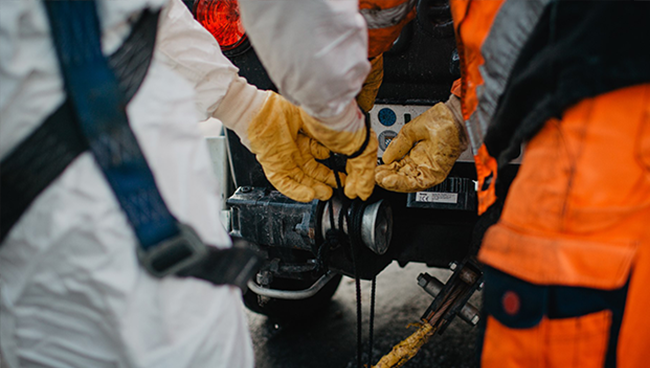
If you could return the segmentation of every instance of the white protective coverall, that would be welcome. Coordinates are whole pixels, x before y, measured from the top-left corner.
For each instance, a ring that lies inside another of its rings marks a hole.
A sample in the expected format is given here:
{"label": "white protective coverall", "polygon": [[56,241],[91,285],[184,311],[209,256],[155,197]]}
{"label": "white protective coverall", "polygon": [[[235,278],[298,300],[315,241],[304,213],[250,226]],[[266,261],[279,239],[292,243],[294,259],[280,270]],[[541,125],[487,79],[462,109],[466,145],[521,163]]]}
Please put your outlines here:
{"label": "white protective coverall", "polygon": [[[34,201],[0,246],[0,356],[11,367],[253,367],[252,349],[242,309],[239,289],[226,286],[218,287],[196,279],[169,277],[157,280],[140,267],[135,255],[136,238],[90,152],[82,154]],[[172,0],[161,19],[155,55],[147,77],[127,108],[130,123],[154,174],[158,187],[171,212],[182,222],[191,224],[206,244],[229,248],[231,242],[219,221],[219,189],[211,169],[205,140],[199,135],[195,122],[210,117],[237,76],[237,69],[222,54],[211,35],[195,22],[180,0]],[[0,158],[5,156],[63,102],[65,96],[44,6],[35,0],[0,1]],[[325,37],[317,38],[322,52],[315,65],[295,62],[308,59],[314,48],[285,54],[285,62],[279,57],[267,65],[273,79],[289,97],[316,115],[333,116],[344,110],[359,91],[368,68],[365,51],[367,40],[363,20],[341,17],[329,24],[330,29],[342,31],[325,32],[328,26],[320,25]],[[168,0],[140,0],[118,1],[98,0],[104,50],[107,55],[117,49],[130,30],[130,23],[144,7],[157,8],[164,7]],[[314,16],[338,9],[338,15],[356,14],[356,1],[323,0],[274,2],[278,9],[310,3]],[[279,38],[259,40],[286,47],[295,33],[315,31],[308,22],[296,22],[277,33]],[[327,48],[342,48],[326,57]],[[336,62],[337,68],[319,68]]]}
{"label": "white protective coverall", "polygon": [[[31,205],[0,246],[0,353],[9,367],[168,367],[172,368],[195,367],[253,367],[253,355],[239,289],[227,286],[217,287],[198,279],[170,277],[159,279],[151,277],[138,263],[136,256],[136,238],[111,190],[90,153],[86,152],[76,159]],[[230,241],[219,219],[219,189],[210,164],[206,143],[198,132],[193,86],[163,63],[174,53],[173,42],[192,44],[192,30],[174,34],[183,22],[196,25],[182,3],[177,2],[161,25],[160,44],[145,81],[127,108],[129,119],[170,211],[181,221],[192,225],[206,243],[220,247],[230,247]],[[33,130],[63,102],[65,95],[44,7],[40,2],[32,0],[2,1],[0,8],[0,157],[4,156]],[[130,31],[130,22],[144,7],[161,8],[167,0],[99,1],[98,8],[103,34],[103,46],[107,54],[115,50]],[[202,67],[223,71],[218,77],[198,90],[199,101],[219,101],[238,71],[221,55]],[[179,65],[188,74],[201,75],[206,71]],[[174,52],[192,51],[178,48]]]}
{"label": "white protective coverall", "polygon": [[359,93],[370,69],[368,58],[368,38],[366,22],[360,13],[358,0],[332,0],[310,1],[280,0],[239,0],[244,27],[259,58],[281,94],[293,103],[301,107],[312,116],[338,131],[355,131],[364,125],[364,116],[355,113],[358,109],[355,98]]}

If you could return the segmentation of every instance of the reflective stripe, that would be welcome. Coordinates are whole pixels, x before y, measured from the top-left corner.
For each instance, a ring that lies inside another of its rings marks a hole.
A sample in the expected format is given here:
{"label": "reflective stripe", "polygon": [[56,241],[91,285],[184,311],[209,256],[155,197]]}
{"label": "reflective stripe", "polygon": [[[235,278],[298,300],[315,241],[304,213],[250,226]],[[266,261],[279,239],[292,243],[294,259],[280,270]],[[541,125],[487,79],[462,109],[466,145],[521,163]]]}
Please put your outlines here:
{"label": "reflective stripe", "polygon": [[496,110],[499,99],[504,90],[515,63],[522,49],[540,18],[546,6],[551,0],[532,0],[528,1],[506,1],[500,9],[481,48],[481,53],[485,61],[483,65],[479,66],[479,70],[483,79],[483,84],[476,86],[476,95],[478,99],[477,108],[466,122],[473,153],[477,154]]}
{"label": "reflective stripe", "polygon": [[465,120],[465,123],[470,141],[472,152],[474,156],[478,155],[479,150],[483,143],[483,139],[485,135],[486,130],[483,130],[478,121],[477,114],[475,111],[468,120]]}
{"label": "reflective stripe", "polygon": [[392,8],[380,9],[375,8],[371,9],[360,9],[359,11],[366,21],[368,29],[377,29],[391,27],[400,23],[414,7],[417,1],[415,0],[409,0]]}
{"label": "reflective stripe", "polygon": [[497,162],[489,153],[486,146],[482,145],[478,150],[478,153],[474,156],[474,160],[477,173],[478,183],[478,214],[481,215],[491,206],[496,202],[496,185],[498,170]]}

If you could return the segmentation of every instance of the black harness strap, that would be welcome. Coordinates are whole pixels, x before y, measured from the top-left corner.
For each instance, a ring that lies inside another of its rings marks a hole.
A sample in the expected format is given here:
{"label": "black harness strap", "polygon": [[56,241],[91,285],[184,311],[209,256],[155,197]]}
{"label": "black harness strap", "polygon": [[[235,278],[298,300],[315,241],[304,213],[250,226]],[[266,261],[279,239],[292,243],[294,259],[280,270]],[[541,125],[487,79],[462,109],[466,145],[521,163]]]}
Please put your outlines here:
{"label": "black harness strap", "polygon": [[[328,164],[334,172],[337,185],[336,195],[341,202],[342,207],[339,213],[337,228],[335,222],[333,206],[333,199],[329,199],[329,213],[330,229],[325,235],[326,240],[321,246],[318,251],[319,264],[324,267],[323,255],[335,248],[342,245],[347,247],[352,261],[355,282],[356,302],[356,312],[357,342],[356,351],[357,367],[363,367],[362,351],[363,347],[362,338],[362,318],[361,287],[359,274],[357,268],[359,249],[364,245],[360,233],[364,204],[359,198],[351,202],[344,195],[339,173],[344,172],[344,160],[340,160],[344,155],[332,155]],[[373,358],[373,342],[376,284],[376,276],[372,280],[369,324],[368,351],[367,367],[371,367]],[[347,156],[348,159],[359,156],[367,147],[370,132],[369,119],[366,119],[366,138],[361,148],[351,156]],[[348,226],[349,236],[342,231],[346,222]]]}
{"label": "black harness strap", "polygon": [[366,149],[369,143],[370,137],[370,132],[371,128],[370,124],[370,120],[366,114],[366,118],[364,119],[365,131],[365,136],[364,141],[358,150],[352,154],[346,157],[348,159],[352,159],[357,157],[361,155]]}
{"label": "black harness strap", "polygon": [[[88,149],[88,144],[75,122],[74,113],[70,100],[67,100],[47,118],[44,123],[2,160],[0,164],[0,244],[9,231],[40,193],[54,181],[76,157]],[[152,59],[156,37],[159,13],[145,10],[134,25],[130,34],[119,49],[107,59],[118,80],[119,86],[127,101],[131,100],[143,82]]]}
{"label": "black harness strap", "polygon": [[[337,186],[335,192],[342,204],[338,220],[338,229],[335,225],[333,210],[333,200],[330,198],[330,208],[329,213],[330,229],[325,236],[326,240],[318,250],[318,258],[320,267],[325,267],[326,257],[330,250],[342,245],[347,246],[350,252],[355,280],[357,327],[357,345],[356,350],[357,366],[362,368],[362,311],[360,278],[357,271],[357,251],[364,245],[359,232],[354,229],[361,229],[362,203],[359,199],[351,202],[344,196],[343,187],[339,174],[344,173],[347,160],[359,157],[368,147],[371,129],[369,116],[365,117],[365,139],[359,149],[350,155],[345,155],[331,152],[330,156],[327,160],[327,166],[334,171]],[[369,327],[368,368],[372,366],[373,332],[375,307],[376,277],[373,277],[372,282]],[[342,232],[344,221],[348,223],[349,237]],[[350,208],[353,214],[352,219],[348,214]]]}

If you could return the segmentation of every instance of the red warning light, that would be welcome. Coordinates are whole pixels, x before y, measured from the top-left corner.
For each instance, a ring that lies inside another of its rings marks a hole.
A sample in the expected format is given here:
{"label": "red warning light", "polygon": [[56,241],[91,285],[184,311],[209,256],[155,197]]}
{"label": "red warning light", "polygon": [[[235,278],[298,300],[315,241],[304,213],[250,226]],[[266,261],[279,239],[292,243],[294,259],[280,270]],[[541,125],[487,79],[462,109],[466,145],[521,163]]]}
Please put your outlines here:
{"label": "red warning light", "polygon": [[241,22],[239,6],[237,0],[196,0],[194,3],[194,12],[196,20],[204,26],[215,38],[223,51],[232,50],[243,44],[246,40],[245,30]]}

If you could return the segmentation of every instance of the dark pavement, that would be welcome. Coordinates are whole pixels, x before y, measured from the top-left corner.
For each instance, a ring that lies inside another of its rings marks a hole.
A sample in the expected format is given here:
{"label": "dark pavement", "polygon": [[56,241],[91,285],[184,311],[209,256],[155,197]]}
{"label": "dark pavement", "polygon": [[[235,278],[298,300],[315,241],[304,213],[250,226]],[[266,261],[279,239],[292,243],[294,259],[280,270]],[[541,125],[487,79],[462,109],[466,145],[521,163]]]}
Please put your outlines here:
{"label": "dark pavement", "polygon": [[[328,367],[356,368],[356,312],[354,279],[344,278],[328,307],[313,318],[311,322],[278,324],[259,314],[247,312],[253,341],[257,368],[313,368]],[[416,278],[420,273],[427,272],[445,282],[451,271],[431,268],[418,264],[410,264],[403,269],[394,262],[377,277],[376,312],[374,330],[373,365],[394,346],[415,331],[416,327],[406,328],[409,323],[417,322],[433,299],[417,285]],[[443,334],[434,336],[408,364],[404,368],[427,367],[476,367],[476,338],[479,330],[456,318]],[[369,307],[371,282],[362,280],[364,363],[367,359]],[[479,306],[481,296],[477,293],[470,299],[474,305]]]}

